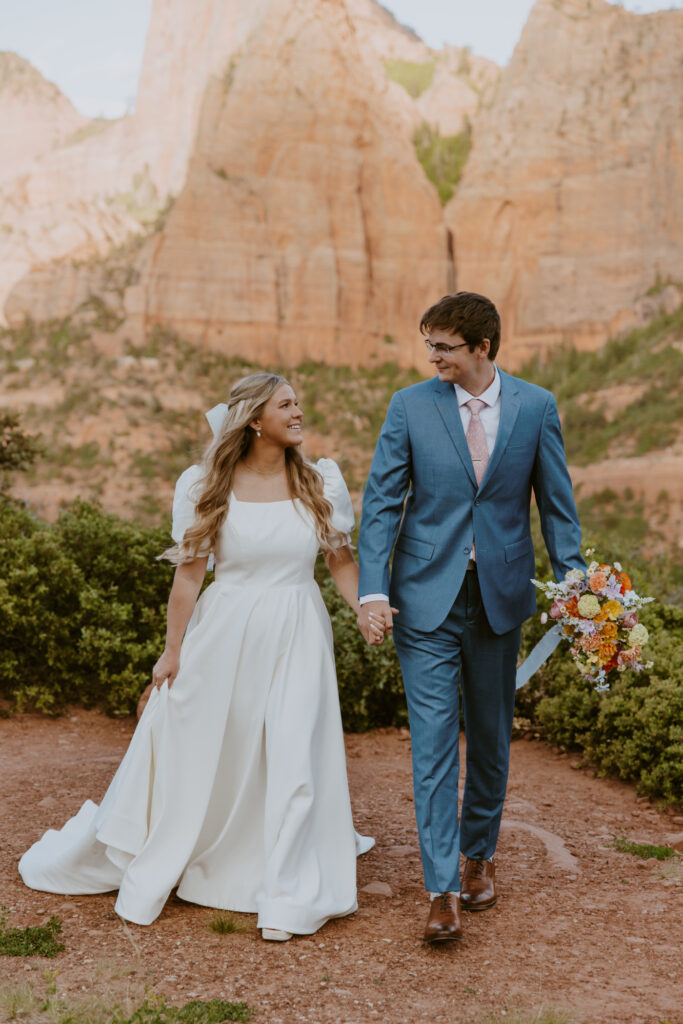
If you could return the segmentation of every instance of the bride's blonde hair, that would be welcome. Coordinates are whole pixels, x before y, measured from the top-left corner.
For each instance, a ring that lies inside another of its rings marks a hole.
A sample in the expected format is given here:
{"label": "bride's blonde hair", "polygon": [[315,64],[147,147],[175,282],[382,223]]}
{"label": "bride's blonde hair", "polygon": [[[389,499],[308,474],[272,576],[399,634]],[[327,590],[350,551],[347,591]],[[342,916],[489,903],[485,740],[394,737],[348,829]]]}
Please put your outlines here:
{"label": "bride's blonde hair", "polygon": [[[202,461],[203,476],[194,486],[197,495],[194,522],[186,531],[182,542],[167,550],[160,556],[177,565],[203,555],[213,549],[219,531],[227,513],[236,465],[249,453],[255,432],[249,425],[259,417],[268,401],[280,386],[289,382],[280,375],[263,372],[250,375],[237,382],[230,391],[225,418],[220,431],[205,451]],[[312,514],[318,541],[323,551],[330,552],[346,542],[346,536],[332,525],[333,507],[324,496],[322,476],[316,468],[304,459],[298,447],[291,446],[284,449],[290,493]]]}

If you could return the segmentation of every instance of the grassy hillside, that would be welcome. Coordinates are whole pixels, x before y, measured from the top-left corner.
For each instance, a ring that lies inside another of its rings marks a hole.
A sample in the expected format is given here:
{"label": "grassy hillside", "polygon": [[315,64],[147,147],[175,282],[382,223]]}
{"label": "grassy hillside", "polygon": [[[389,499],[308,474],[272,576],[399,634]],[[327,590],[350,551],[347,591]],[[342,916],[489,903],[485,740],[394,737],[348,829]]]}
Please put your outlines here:
{"label": "grassy hillside", "polygon": [[[0,333],[1,408],[19,412],[25,430],[42,435],[44,455],[31,470],[15,481],[15,492],[27,497],[39,513],[54,517],[60,503],[78,497],[101,499],[104,507],[131,517],[145,525],[156,525],[167,516],[174,479],[197,455],[210,436],[202,412],[225,397],[232,381],[258,367],[242,360],[200,350],[168,331],[157,329],[137,348],[124,339],[118,313],[101,299],[92,297],[73,317]],[[681,409],[680,380],[683,367],[683,307],[591,354],[564,349],[524,367],[519,375],[554,390],[563,417],[569,462],[578,467],[619,457],[635,457],[633,477],[617,490],[588,494],[580,501],[582,520],[588,534],[619,536],[630,553],[674,550],[666,531],[671,511],[665,478],[656,499],[648,504],[638,493],[642,459],[678,450]],[[419,373],[388,364],[369,371],[306,363],[286,372],[302,398],[307,424],[306,450],[310,457],[328,455],[339,460],[355,498],[360,494],[389,398],[396,389],[421,379]]]}
{"label": "grassy hillside", "polygon": [[679,438],[683,421],[683,393],[679,384],[683,376],[683,304],[671,315],[662,314],[645,327],[632,331],[624,337],[611,340],[597,353],[580,353],[571,348],[557,351],[543,361],[537,359],[521,368],[519,375],[553,391],[562,413],[568,459],[572,463],[580,465],[619,455],[640,455],[672,445]]}

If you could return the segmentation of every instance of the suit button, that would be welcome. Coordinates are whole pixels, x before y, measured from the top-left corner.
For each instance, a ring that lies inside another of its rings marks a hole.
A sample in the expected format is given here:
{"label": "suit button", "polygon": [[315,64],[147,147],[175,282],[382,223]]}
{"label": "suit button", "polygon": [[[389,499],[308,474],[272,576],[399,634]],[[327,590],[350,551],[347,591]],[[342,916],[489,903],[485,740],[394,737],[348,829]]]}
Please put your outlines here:
{"label": "suit button", "polygon": [[468,547],[464,547],[463,550],[465,554],[469,554],[470,552],[470,548]]}
{"label": "suit button", "polygon": [[478,499],[477,498],[474,502],[475,507],[480,505],[480,500]]}

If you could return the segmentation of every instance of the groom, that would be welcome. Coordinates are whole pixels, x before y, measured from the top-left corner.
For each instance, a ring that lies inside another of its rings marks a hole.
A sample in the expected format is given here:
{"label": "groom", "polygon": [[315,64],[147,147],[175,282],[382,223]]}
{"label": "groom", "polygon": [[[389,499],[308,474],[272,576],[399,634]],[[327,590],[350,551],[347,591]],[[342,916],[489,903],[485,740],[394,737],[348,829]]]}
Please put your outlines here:
{"label": "groom", "polygon": [[[359,543],[360,569],[360,628],[368,642],[377,642],[376,626],[393,632],[402,670],[410,718],[416,814],[425,881],[431,900],[424,940],[433,943],[461,938],[461,909],[485,910],[497,901],[494,858],[506,788],[521,623],[535,611],[535,563],[529,521],[532,489],[539,509],[544,539],[558,580],[571,568],[585,568],[580,551],[580,532],[555,401],[550,392],[500,371],[495,364],[500,338],[500,318],[492,301],[476,293],[460,292],[446,296],[426,311],[419,325],[437,376],[393,394],[377,445],[364,497]],[[458,804],[460,687],[462,694],[467,752],[465,786],[459,825]],[[461,850],[466,858],[461,882],[459,861]],[[391,605],[400,611],[394,624]]]}

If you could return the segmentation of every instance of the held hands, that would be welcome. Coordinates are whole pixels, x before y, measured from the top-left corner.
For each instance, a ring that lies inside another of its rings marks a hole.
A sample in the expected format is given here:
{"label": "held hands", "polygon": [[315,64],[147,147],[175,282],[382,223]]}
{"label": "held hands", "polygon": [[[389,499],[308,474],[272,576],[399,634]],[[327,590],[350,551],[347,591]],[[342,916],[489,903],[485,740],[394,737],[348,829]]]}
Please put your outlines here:
{"label": "held hands", "polygon": [[358,626],[366,641],[371,645],[378,645],[383,642],[385,633],[391,633],[393,626],[393,615],[398,615],[398,609],[391,607],[389,603],[384,601],[371,601],[362,605],[357,619]]}
{"label": "held hands", "polygon": [[166,680],[170,689],[179,671],[179,656],[166,648],[152,670],[152,682],[155,687],[160,688]]}

